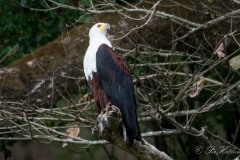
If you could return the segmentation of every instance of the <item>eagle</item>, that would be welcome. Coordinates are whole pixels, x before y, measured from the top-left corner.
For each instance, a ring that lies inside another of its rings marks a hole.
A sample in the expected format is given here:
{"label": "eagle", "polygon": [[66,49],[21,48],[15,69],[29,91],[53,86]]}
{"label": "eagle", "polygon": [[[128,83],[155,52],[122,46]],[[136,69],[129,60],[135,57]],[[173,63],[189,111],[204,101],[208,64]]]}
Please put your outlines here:
{"label": "eagle", "polygon": [[142,141],[141,134],[137,118],[136,107],[136,101],[134,93],[134,86],[129,71],[128,66],[122,55],[115,50],[106,36],[107,32],[110,28],[110,25],[107,23],[97,23],[90,28],[89,35],[90,39],[89,42],[89,46],[85,54],[83,62],[84,72],[88,87],[90,90],[96,103],[98,112],[100,115],[101,110],[105,108],[108,103],[117,106],[120,110],[122,116],[124,136],[125,139],[128,144],[133,145],[134,139],[138,141]]}

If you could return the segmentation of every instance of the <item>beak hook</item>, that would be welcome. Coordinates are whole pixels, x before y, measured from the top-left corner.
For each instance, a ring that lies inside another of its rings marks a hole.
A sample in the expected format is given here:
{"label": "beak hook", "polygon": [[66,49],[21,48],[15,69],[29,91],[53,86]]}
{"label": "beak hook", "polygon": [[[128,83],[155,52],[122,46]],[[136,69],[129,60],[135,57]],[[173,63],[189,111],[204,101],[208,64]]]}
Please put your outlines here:
{"label": "beak hook", "polygon": [[110,24],[106,23],[106,28],[110,30],[110,26],[111,28]]}

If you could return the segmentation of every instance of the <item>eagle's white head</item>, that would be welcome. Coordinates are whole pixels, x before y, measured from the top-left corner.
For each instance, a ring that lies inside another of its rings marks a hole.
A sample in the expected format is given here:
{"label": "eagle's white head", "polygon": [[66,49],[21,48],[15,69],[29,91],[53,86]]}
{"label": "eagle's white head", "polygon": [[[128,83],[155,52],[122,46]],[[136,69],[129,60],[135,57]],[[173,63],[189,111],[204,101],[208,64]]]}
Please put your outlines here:
{"label": "eagle's white head", "polygon": [[107,23],[98,23],[94,25],[93,25],[89,32],[89,35],[90,39],[94,37],[101,36],[106,36],[107,30],[110,29],[110,25]]}

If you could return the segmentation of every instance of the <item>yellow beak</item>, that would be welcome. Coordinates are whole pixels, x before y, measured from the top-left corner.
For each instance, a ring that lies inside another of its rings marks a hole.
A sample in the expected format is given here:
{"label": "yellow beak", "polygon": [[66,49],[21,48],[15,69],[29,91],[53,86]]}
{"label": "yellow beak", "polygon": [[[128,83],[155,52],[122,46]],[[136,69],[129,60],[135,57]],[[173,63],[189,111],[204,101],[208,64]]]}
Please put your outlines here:
{"label": "yellow beak", "polygon": [[105,30],[110,29],[110,25],[108,23],[105,23],[101,24],[102,25],[98,28],[101,30]]}

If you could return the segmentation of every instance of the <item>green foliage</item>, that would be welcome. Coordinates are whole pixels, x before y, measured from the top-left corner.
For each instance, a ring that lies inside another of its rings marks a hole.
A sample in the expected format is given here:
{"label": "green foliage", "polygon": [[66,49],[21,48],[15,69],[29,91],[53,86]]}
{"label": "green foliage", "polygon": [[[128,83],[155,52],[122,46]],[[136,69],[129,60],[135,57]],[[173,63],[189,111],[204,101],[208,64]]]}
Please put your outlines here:
{"label": "green foliage", "polygon": [[[0,0],[0,31],[1,35],[0,44],[0,60],[8,53],[10,52],[13,47],[17,44],[19,46],[16,52],[11,56],[6,59],[0,66],[8,64],[13,61],[36,49],[38,47],[47,43],[55,38],[65,29],[67,25],[78,22],[87,21],[90,17],[83,16],[83,12],[66,9],[57,9],[46,12],[33,11],[30,8],[44,9],[47,8],[45,3],[43,1],[31,0],[8,1]],[[60,0],[57,2],[65,2],[64,0]]]}

